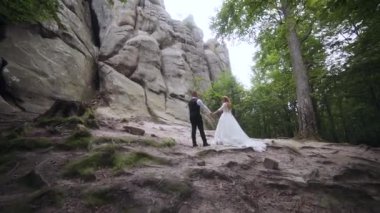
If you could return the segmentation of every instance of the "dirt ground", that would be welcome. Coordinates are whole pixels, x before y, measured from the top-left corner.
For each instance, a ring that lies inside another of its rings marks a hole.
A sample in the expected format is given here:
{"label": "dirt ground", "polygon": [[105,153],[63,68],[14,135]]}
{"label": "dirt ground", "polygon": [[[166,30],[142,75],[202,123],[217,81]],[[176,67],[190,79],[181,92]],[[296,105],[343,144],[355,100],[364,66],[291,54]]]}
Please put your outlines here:
{"label": "dirt ground", "polygon": [[[213,212],[269,212],[380,212],[380,149],[359,145],[323,143],[314,141],[300,141],[280,139],[262,139],[268,146],[267,151],[259,153],[250,148],[227,147],[213,144],[213,131],[205,131],[211,146],[191,148],[190,128],[187,124],[169,125],[141,121],[127,123],[119,122],[91,131],[93,138],[103,138],[101,142],[91,145],[90,149],[64,150],[50,147],[31,151],[16,151],[12,160],[2,162],[4,169],[0,169],[0,212],[179,212],[183,213],[198,212],[206,213]],[[145,162],[136,166],[123,168],[117,172],[107,167],[98,167],[90,178],[76,177],[68,177],[63,174],[66,166],[71,162],[89,155],[99,149],[113,143],[117,153],[124,155],[131,153],[144,153],[161,161]],[[143,141],[157,141],[171,138],[175,140],[175,146],[159,147],[151,143],[143,143]],[[126,125],[146,130],[144,136],[134,136],[124,131]],[[134,138],[134,143],[121,143],[119,138]],[[264,161],[273,162],[268,166]],[[198,145],[202,141],[198,137]]]}

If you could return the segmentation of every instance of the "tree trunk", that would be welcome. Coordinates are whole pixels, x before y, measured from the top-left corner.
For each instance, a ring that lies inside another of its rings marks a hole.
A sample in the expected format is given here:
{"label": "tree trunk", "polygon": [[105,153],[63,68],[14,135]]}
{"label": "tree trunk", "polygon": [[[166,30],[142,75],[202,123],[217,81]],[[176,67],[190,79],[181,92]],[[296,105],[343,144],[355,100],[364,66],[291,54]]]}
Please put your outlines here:
{"label": "tree trunk", "polygon": [[286,24],[288,45],[290,53],[293,72],[296,82],[297,105],[297,109],[299,129],[299,133],[298,133],[301,138],[318,138],[318,133],[317,129],[316,120],[310,95],[310,88],[306,69],[301,52],[301,47],[299,39],[295,29],[296,23],[294,19],[290,13],[290,9],[287,0],[281,0],[282,8]]}

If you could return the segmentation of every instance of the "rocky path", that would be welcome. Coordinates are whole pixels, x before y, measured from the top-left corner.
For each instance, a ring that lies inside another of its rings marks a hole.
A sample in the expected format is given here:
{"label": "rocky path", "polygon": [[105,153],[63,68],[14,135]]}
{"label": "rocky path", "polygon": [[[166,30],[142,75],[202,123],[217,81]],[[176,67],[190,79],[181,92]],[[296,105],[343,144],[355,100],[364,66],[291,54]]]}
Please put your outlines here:
{"label": "rocky path", "polygon": [[[94,141],[88,150],[63,150],[52,148],[17,153],[18,159],[9,165],[6,169],[0,170],[0,212],[183,212],[321,212],[380,212],[380,150],[377,148],[313,142],[299,142],[291,140],[267,139],[268,151],[259,153],[249,148],[240,149],[213,145],[209,147],[190,148],[189,126],[156,124],[145,122],[117,124],[113,130],[105,129],[92,131]],[[122,130],[125,125],[141,128],[145,130],[145,136],[134,136]],[[80,171],[75,175],[67,175],[68,165],[78,162],[72,171]],[[208,139],[212,141],[212,131],[207,131]],[[96,164],[96,157],[100,155],[100,165]],[[176,145],[169,143],[171,138],[175,139]],[[111,165],[107,163],[111,159]]]}

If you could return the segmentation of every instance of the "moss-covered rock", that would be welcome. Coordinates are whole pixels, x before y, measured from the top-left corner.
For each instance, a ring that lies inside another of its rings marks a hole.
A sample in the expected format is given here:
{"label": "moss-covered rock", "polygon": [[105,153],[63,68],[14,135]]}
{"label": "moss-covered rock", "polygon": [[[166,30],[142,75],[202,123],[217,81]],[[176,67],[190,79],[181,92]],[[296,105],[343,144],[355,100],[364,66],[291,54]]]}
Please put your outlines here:
{"label": "moss-covered rock", "polygon": [[95,172],[96,171],[103,168],[108,168],[112,169],[116,172],[121,170],[125,168],[131,168],[139,166],[143,166],[147,164],[167,164],[171,163],[168,160],[154,156],[148,154],[143,152],[132,152],[124,153],[119,151],[120,147],[115,145],[105,145],[107,146],[100,147],[96,149],[91,153],[77,160],[75,160],[66,165],[64,172],[64,176],[69,177],[79,177],[83,179],[91,180]]}
{"label": "moss-covered rock", "polygon": [[89,107],[85,108],[82,106],[81,110],[77,112],[66,115],[65,113],[47,113],[47,114],[36,119],[35,124],[38,127],[47,127],[62,126],[67,128],[74,129],[76,128],[78,124],[84,125],[90,128],[98,128],[98,125],[96,121],[93,109]]}

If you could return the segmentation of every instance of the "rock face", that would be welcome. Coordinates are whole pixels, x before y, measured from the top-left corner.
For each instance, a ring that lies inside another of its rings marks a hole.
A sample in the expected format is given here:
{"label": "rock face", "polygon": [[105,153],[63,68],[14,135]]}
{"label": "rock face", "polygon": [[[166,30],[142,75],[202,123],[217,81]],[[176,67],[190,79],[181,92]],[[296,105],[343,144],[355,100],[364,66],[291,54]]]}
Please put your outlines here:
{"label": "rock face", "polygon": [[0,55],[8,64],[1,69],[0,117],[5,121],[33,118],[48,110],[56,100],[81,101],[91,98],[98,88],[108,96],[109,105],[100,107],[97,111],[99,116],[125,118],[137,117],[154,119],[169,122],[187,119],[186,101],[191,90],[204,91],[223,72],[229,72],[228,48],[214,40],[203,43],[203,33],[195,24],[191,16],[182,21],[173,20],[166,11],[162,0],[128,0],[126,4],[119,1],[110,4],[104,0],[80,1],[62,0],[59,15],[61,24],[51,21],[34,26],[5,26],[5,38],[0,38]]}
{"label": "rock face", "polygon": [[[215,40],[211,40],[204,44],[202,31],[196,26],[191,16],[182,21],[173,20],[165,10],[163,1],[153,0],[130,0],[125,4],[116,1],[114,5],[104,4],[104,0],[92,0],[92,6],[98,20],[100,44],[99,63],[109,65],[108,69],[112,69],[121,74],[120,78],[124,78],[135,82],[144,90],[145,98],[145,107],[149,110],[136,110],[136,117],[152,117],[164,121],[187,120],[186,101],[191,90],[205,90],[211,85],[211,81],[216,79],[221,73],[229,70],[229,64],[228,51],[224,45],[220,44]],[[141,96],[141,93],[128,93],[129,88],[125,86],[124,96],[117,98],[113,92],[107,92],[115,104],[122,108],[128,108],[131,103],[122,99],[141,99],[133,96]],[[108,91],[113,89],[108,86],[107,80],[102,79],[101,89]],[[119,110],[113,108],[111,114],[120,115]],[[102,111],[97,112],[102,115]]]}
{"label": "rock face", "polygon": [[33,118],[45,112],[53,105],[56,100],[79,101],[90,99],[94,93],[96,85],[96,61],[97,49],[94,44],[92,37],[91,17],[89,12],[90,8],[86,0],[77,1],[65,0],[60,3],[60,10],[58,14],[61,24],[52,21],[36,25],[9,25],[2,29],[5,33],[5,37],[0,39],[0,56],[6,65],[2,67],[0,74],[1,89],[0,106],[0,120],[3,122],[10,122]]}

